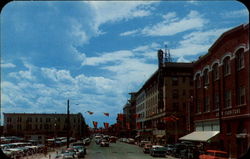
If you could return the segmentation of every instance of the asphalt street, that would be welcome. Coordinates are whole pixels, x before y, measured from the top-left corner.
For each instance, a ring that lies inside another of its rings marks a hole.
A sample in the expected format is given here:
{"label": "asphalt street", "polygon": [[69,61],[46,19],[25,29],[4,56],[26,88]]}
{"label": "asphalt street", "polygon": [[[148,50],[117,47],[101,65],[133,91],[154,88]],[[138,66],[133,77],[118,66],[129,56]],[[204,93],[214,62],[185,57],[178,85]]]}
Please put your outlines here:
{"label": "asphalt street", "polygon": [[84,157],[87,159],[151,159],[155,158],[160,159],[167,159],[165,158],[174,159],[171,157],[153,157],[148,154],[144,154],[143,152],[143,148],[136,146],[138,145],[124,143],[122,142],[110,143],[110,146],[108,147],[100,147],[100,145],[94,144],[96,143],[92,141],[87,150],[87,155]]}

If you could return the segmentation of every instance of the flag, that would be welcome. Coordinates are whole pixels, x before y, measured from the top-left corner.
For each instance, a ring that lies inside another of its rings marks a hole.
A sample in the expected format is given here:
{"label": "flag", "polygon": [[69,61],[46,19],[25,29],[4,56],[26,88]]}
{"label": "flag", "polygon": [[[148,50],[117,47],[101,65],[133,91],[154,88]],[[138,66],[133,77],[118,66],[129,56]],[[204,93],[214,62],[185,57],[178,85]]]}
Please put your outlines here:
{"label": "flag", "polygon": [[93,124],[94,128],[97,128],[98,122],[93,121]]}
{"label": "flag", "polygon": [[104,126],[107,130],[109,127],[109,123],[104,122]]}
{"label": "flag", "polygon": [[162,119],[168,122],[175,121],[174,119],[168,116],[169,117],[165,117]]}
{"label": "flag", "polygon": [[109,113],[104,113],[105,116],[109,116]]}
{"label": "flag", "polygon": [[172,119],[176,120],[175,121],[179,120],[179,118],[173,115],[171,115]]}
{"label": "flag", "polygon": [[91,116],[93,113],[94,112],[88,111],[87,111]]}

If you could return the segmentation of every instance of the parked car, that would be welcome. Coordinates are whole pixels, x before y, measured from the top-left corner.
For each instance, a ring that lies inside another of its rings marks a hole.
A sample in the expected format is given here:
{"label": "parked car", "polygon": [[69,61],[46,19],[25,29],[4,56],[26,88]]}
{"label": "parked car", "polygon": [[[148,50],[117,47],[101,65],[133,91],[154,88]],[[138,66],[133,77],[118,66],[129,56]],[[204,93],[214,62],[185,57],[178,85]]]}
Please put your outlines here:
{"label": "parked car", "polygon": [[139,144],[140,147],[144,147],[145,144],[150,144],[151,142],[150,141],[142,140]]}
{"label": "parked car", "polygon": [[161,156],[165,157],[166,153],[166,147],[159,145],[153,145],[151,149],[150,150],[150,155],[154,157],[155,156]]}
{"label": "parked car", "polygon": [[152,144],[145,144],[143,150],[144,153],[149,153],[151,148],[152,148]]}
{"label": "parked car", "polygon": [[83,146],[73,146],[74,149],[78,149],[77,150],[79,153],[83,151],[83,152],[86,156],[86,148]]}
{"label": "parked car", "polygon": [[84,145],[89,145],[91,141],[90,138],[85,138],[83,141]]}
{"label": "parked car", "polygon": [[105,139],[102,139],[100,143],[100,146],[103,147],[109,147],[109,141]]}
{"label": "parked car", "polygon": [[183,143],[178,143],[174,144],[174,147],[171,155],[173,155],[173,156],[178,158],[181,157],[181,151],[186,149],[187,145]]}
{"label": "parked car", "polygon": [[172,144],[167,144],[165,145],[166,149],[166,154],[168,155],[172,154],[174,147],[174,145]]}
{"label": "parked car", "polygon": [[128,138],[127,141],[129,144],[134,144],[135,142],[136,141],[132,138]]}
{"label": "parked car", "polygon": [[110,143],[116,143],[117,138],[115,136],[111,136],[110,139]]}
{"label": "parked car", "polygon": [[218,150],[208,150],[204,153],[206,154],[201,154],[199,157],[199,159],[228,159],[229,157],[227,152]]}

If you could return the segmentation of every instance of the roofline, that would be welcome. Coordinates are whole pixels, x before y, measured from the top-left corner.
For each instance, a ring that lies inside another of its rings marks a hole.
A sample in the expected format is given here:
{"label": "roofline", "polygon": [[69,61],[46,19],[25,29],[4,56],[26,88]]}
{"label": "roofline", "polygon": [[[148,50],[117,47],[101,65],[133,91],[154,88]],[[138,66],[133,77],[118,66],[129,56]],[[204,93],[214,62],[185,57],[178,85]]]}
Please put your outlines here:
{"label": "roofline", "polygon": [[239,31],[237,30],[244,28],[242,29],[247,29],[245,28],[249,27],[249,23],[245,24],[242,24],[231,29],[221,34],[219,38],[214,42],[210,48],[209,48],[207,53],[201,56],[200,57],[197,61],[194,62],[194,64],[196,64],[204,59],[209,55],[210,55],[210,53],[217,45],[217,44],[221,42],[224,37],[232,33],[233,32]]}

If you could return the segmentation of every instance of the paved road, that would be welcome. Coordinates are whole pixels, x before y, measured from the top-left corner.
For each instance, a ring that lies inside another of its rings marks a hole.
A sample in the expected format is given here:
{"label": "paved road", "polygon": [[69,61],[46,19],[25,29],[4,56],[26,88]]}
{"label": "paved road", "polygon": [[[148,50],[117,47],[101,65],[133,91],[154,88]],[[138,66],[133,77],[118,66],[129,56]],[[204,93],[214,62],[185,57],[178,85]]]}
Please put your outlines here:
{"label": "paved road", "polygon": [[[137,146],[137,145],[130,144],[119,142],[110,144],[110,147],[100,147],[100,145],[95,144],[93,141],[92,142],[88,148],[87,151],[86,159],[151,159],[155,158],[153,157],[148,154],[144,154],[142,148]],[[168,158],[169,159],[173,159],[173,158],[169,156],[170,157],[157,157],[157,159],[164,159]]]}
{"label": "paved road", "polygon": [[[110,142],[110,147],[100,147],[100,145],[95,144],[94,139],[88,147],[87,145],[87,154],[84,159],[167,159],[177,159],[170,156],[162,157],[153,157],[148,154],[144,154],[143,152],[143,148],[140,147],[136,145],[124,143],[123,142],[111,143]],[[56,153],[56,151],[52,151],[54,152],[49,152],[46,156],[43,154],[37,154],[33,156],[30,156],[22,158],[23,159],[55,159]],[[63,148],[60,148],[56,150],[60,152],[60,150]]]}

